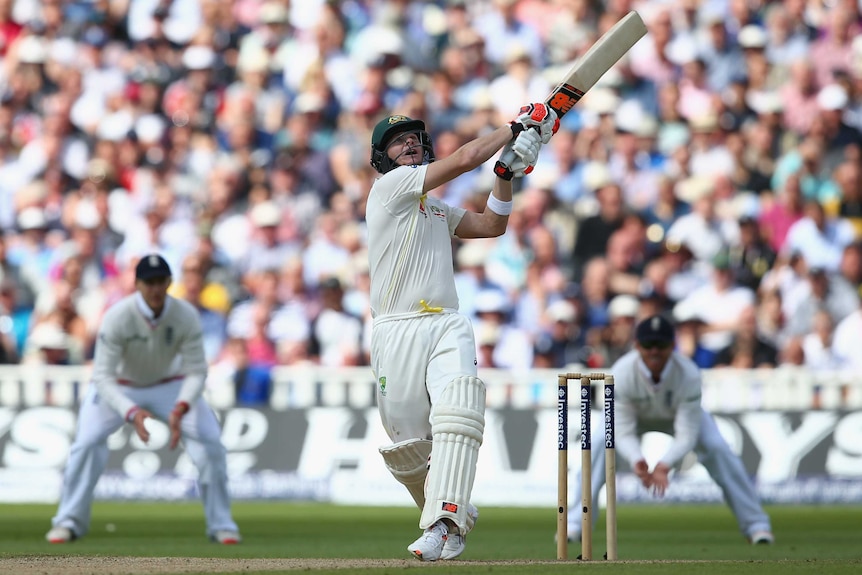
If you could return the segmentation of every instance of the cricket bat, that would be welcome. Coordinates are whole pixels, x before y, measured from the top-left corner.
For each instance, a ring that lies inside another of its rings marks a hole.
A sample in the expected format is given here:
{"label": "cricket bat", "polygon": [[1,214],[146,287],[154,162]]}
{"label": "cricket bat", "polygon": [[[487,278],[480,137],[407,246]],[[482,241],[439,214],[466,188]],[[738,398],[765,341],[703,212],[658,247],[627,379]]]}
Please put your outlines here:
{"label": "cricket bat", "polygon": [[[640,15],[635,11],[631,11],[596,41],[584,55],[576,61],[561,83],[557,85],[545,100],[545,104],[554,110],[561,119],[631,47],[647,33],[647,29]],[[506,173],[515,157],[514,152],[509,151],[496,162],[494,170],[497,174]]]}

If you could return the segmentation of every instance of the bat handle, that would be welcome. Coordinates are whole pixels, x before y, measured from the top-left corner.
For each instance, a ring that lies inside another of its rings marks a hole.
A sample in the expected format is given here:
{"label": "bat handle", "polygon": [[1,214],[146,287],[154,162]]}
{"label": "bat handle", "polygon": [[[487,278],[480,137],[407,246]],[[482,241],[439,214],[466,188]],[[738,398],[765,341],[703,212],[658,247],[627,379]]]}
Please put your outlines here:
{"label": "bat handle", "polygon": [[500,159],[495,163],[494,172],[497,176],[505,180],[510,181],[514,175],[510,167],[515,158],[515,153],[510,149],[501,155]]}

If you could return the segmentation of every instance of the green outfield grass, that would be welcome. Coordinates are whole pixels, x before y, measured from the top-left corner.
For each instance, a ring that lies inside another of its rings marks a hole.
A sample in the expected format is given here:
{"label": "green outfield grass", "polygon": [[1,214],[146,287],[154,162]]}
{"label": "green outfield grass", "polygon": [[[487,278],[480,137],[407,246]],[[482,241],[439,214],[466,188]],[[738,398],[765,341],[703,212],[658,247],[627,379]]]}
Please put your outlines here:
{"label": "green outfield grass", "polygon": [[[398,566],[339,569],[311,569],[315,574],[336,573],[340,575],[400,573],[409,568],[433,568],[460,575],[525,573],[556,574],[581,569],[617,574],[652,573],[666,575],[697,573],[769,574],[800,573],[861,573],[862,565],[862,506],[836,507],[770,507],[777,545],[752,547],[742,538],[728,509],[719,505],[698,506],[624,505],[618,511],[618,543],[621,562],[557,562],[554,540],[555,509],[483,508],[476,531],[469,538],[468,547],[461,561],[423,565],[416,561]],[[239,546],[219,546],[205,541],[201,506],[195,503],[98,503],[94,506],[91,534],[69,545],[49,545],[43,540],[56,506],[36,505],[0,505],[0,572],[13,574],[2,560],[31,557],[58,567],[56,556],[202,557],[232,559],[291,558],[378,559],[394,560],[409,559],[405,548],[419,533],[417,511],[406,508],[342,507],[329,505],[273,502],[235,503],[234,514],[245,540]],[[600,520],[595,536],[594,557],[600,558],[604,551],[604,523]],[[571,544],[570,557],[578,556],[579,544]],[[206,573],[227,572],[234,567],[208,569]],[[245,573],[297,572],[241,570]]]}

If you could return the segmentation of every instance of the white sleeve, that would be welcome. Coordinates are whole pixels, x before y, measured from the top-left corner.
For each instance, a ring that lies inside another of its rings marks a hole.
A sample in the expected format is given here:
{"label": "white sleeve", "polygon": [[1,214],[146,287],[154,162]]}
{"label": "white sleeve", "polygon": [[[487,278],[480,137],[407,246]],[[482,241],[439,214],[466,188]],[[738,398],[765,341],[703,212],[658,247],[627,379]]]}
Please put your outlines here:
{"label": "white sleeve", "polygon": [[113,315],[109,314],[103,322],[97,337],[95,347],[92,379],[97,389],[99,397],[125,419],[131,409],[135,407],[134,403],[122,393],[117,382],[117,368],[122,358],[123,351],[122,338],[114,327],[116,323],[112,321]]}
{"label": "white sleeve", "polygon": [[186,375],[176,401],[183,401],[192,406],[202,394],[204,387],[207,369],[200,319],[198,313],[194,310],[192,318],[188,319],[189,330],[181,346],[180,351],[182,358],[182,372]]}
{"label": "white sleeve", "polygon": [[660,462],[672,467],[677,463],[689,452],[695,447],[700,430],[702,416],[701,397],[701,378],[699,372],[693,376],[684,373],[684,377],[694,377],[686,382],[685,388],[680,392],[686,395],[681,398],[674,420],[674,433],[673,440],[666,453],[661,457]]}
{"label": "white sleeve", "polygon": [[420,165],[416,166],[402,166],[382,175],[373,187],[374,191],[378,194],[380,203],[389,214],[395,215],[414,208],[416,202],[422,195],[423,186],[427,165]]}
{"label": "white sleeve", "polygon": [[644,459],[640,446],[641,442],[637,432],[637,415],[635,407],[629,402],[621,401],[617,398],[615,407],[616,449],[619,454],[632,466],[637,462]]}
{"label": "white sleeve", "polygon": [[447,220],[450,237],[456,237],[455,232],[456,229],[460,223],[467,210],[457,206],[451,206],[444,203],[445,208],[447,212]]}
{"label": "white sleeve", "polygon": [[615,377],[615,408],[616,450],[632,466],[643,457],[640,438],[637,431],[638,415],[637,408],[631,398],[635,384],[635,372],[630,354],[626,354],[612,366],[611,371]]}

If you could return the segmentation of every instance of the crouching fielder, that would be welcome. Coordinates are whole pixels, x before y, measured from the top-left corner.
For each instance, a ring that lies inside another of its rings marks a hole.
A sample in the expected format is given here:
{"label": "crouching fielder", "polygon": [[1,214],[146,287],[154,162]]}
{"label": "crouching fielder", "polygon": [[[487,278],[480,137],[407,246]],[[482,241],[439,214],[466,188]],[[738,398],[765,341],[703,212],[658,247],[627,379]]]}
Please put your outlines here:
{"label": "crouching fielder", "polygon": [[[454,280],[451,239],[496,237],[504,233],[512,206],[512,176],[521,176],[535,164],[540,147],[559,126],[554,112],[542,104],[525,106],[513,122],[462,146],[448,157],[437,161],[424,123],[404,116],[385,117],[373,130],[371,163],[380,174],[369,194],[367,215],[373,325],[370,361],[378,383],[378,403],[382,423],[393,444],[380,450],[386,465],[397,480],[406,486],[421,511],[419,525],[425,532],[407,549],[422,561],[457,558],[464,550],[466,537],[479,515],[470,502],[478,453],[484,432],[485,386],[477,377],[474,335],[470,319],[458,313],[458,301]],[[429,197],[427,192],[480,165],[505,146],[517,154],[510,171],[500,172],[483,213],[473,213]]]}
{"label": "crouching fielder", "polygon": [[[656,315],[643,320],[636,326],[635,349],[622,356],[610,369],[615,378],[616,449],[631,465],[643,486],[661,498],[670,484],[669,473],[689,451],[693,451],[722,491],[725,500],[736,517],[741,533],[753,544],[770,544],[774,542],[770,519],[761,506],[756,490],[741,460],[732,451],[721,435],[710,413],[701,406],[702,381],[699,369],[690,359],[673,349],[675,338],[675,327],[664,316]],[[651,471],[641,451],[641,437],[649,431],[663,432],[672,436],[672,443]],[[592,452],[592,474],[591,481],[593,509],[597,509],[599,491],[605,483],[605,452],[603,442],[594,442]],[[568,520],[568,536],[570,540],[580,538],[581,521],[580,510],[572,508]],[[581,492],[580,475],[575,493]]]}
{"label": "crouching fielder", "polygon": [[175,448],[182,437],[187,453],[199,471],[199,488],[204,506],[207,534],[211,540],[224,544],[238,543],[241,539],[231,515],[227,483],[226,454],[220,439],[220,427],[212,410],[202,397],[207,366],[205,360],[199,314],[189,303],[166,295],[172,276],[168,263],[160,256],[154,254],[143,257],[136,266],[136,292],[113,305],[106,313],[101,324],[95,350],[93,381],[81,403],[76,434],[65,470],[60,505],[45,539],[52,543],[66,543],[82,536],[89,531],[94,488],[106,465],[109,453],[107,438],[126,422],[132,424],[139,438],[146,444],[150,437],[144,421],[154,416],[168,423],[170,431],[170,449]]}

